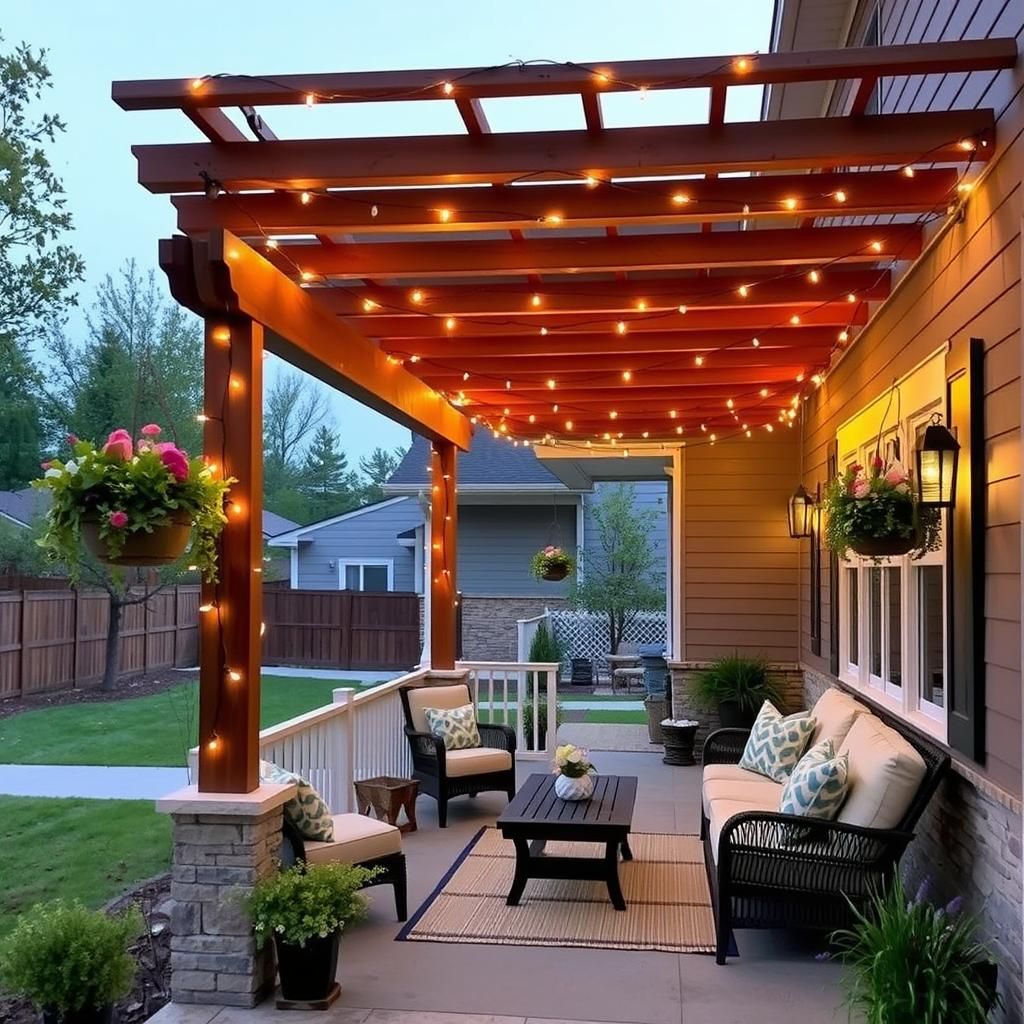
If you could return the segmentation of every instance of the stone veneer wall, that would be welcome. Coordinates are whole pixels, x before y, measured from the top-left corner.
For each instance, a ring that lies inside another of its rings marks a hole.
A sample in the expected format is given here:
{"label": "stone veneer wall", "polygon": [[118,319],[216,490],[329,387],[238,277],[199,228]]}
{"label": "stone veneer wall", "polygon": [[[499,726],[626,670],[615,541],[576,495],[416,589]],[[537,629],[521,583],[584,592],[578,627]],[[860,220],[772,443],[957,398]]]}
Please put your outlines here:
{"label": "stone veneer wall", "polygon": [[280,855],[283,809],[279,806],[262,816],[239,816],[172,813],[174,846],[171,891],[171,937],[172,1001],[179,1003],[200,1003],[252,1007],[273,987],[274,963],[271,948],[257,946],[243,901],[257,881],[271,874]]}
{"label": "stone veneer wall", "polygon": [[[912,892],[926,878],[931,880],[934,900],[944,902],[957,895],[963,895],[967,911],[980,916],[983,934],[1000,963],[1000,986],[1005,1004],[1001,1015],[996,1018],[1002,1024],[1020,1024],[1024,993],[1021,988],[1024,957],[1022,950],[1022,802],[994,786],[967,765],[955,763],[916,827],[916,837],[907,850],[902,862],[903,874]],[[804,671],[806,705],[812,706],[819,696],[837,680],[809,668]]]}
{"label": "stone veneer wall", "polygon": [[[563,598],[497,597],[464,597],[462,613],[463,629],[463,660],[513,662],[517,660],[518,620],[542,615],[547,608],[567,608],[567,601]],[[420,612],[421,644],[423,637],[423,615],[424,603],[421,596]]]}
{"label": "stone veneer wall", "polygon": [[[670,662],[672,702],[672,717],[678,719],[689,719],[699,721],[702,727],[696,733],[695,752],[699,760],[703,743],[707,735],[721,726],[716,709],[710,711],[695,705],[690,696],[689,684],[693,677],[702,669],[708,666],[709,662]],[[771,663],[770,668],[781,698],[783,706],[780,710],[787,714],[800,710],[804,705],[804,689],[803,670],[793,663]]]}

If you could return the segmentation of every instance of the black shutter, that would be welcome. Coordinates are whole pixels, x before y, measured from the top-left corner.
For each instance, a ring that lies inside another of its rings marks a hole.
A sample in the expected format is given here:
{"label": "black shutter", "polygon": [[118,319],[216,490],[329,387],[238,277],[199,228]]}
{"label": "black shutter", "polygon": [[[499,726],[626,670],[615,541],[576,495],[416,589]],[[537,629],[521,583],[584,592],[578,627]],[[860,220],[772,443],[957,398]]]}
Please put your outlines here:
{"label": "black shutter", "polygon": [[821,519],[820,515],[821,489],[819,482],[815,498],[815,511],[813,515],[809,557],[810,579],[809,595],[810,601],[810,634],[812,654],[820,657],[822,648],[822,625],[821,604],[822,600],[821,575]]}
{"label": "black shutter", "polygon": [[[829,581],[829,654],[830,670],[833,676],[839,676],[839,628],[839,604],[840,569],[838,555],[829,549],[828,559]],[[831,482],[838,474],[838,442],[834,439],[829,442],[827,453],[827,481]]]}
{"label": "black shutter", "polygon": [[985,510],[986,500],[983,373],[984,347],[980,338],[954,340],[946,357],[947,405],[950,425],[960,445],[955,507],[950,511],[947,526],[947,662],[948,736],[950,746],[979,763],[984,762],[985,740]]}

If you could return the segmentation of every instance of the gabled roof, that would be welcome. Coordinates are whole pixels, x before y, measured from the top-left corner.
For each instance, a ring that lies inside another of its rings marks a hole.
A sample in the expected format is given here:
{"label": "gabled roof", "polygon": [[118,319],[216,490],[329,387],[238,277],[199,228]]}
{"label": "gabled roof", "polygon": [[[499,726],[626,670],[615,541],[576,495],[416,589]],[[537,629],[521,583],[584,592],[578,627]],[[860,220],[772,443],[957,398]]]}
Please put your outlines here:
{"label": "gabled roof", "polygon": [[44,512],[48,502],[47,492],[35,490],[29,486],[18,490],[10,491],[0,491],[0,520],[13,521],[21,525],[28,526],[38,516]]}
{"label": "gabled roof", "polygon": [[397,496],[378,501],[344,513],[302,526],[297,526],[292,530],[269,538],[267,542],[276,547],[294,547],[298,545],[299,541],[308,539],[305,535],[334,524],[358,517],[407,500],[407,496]]}
{"label": "gabled roof", "polygon": [[296,529],[301,525],[269,510],[264,509],[262,516],[262,531],[265,537],[270,538]]}
{"label": "gabled roof", "polygon": [[[554,488],[564,488],[563,484],[537,459],[531,447],[513,445],[505,441],[496,440],[491,431],[479,429],[474,432],[472,447],[469,452],[460,453],[458,460],[458,484],[460,488],[477,485],[507,486],[511,489],[525,485],[537,485]],[[415,436],[411,447],[384,487],[386,494],[427,485],[429,481],[430,447],[425,438]]]}

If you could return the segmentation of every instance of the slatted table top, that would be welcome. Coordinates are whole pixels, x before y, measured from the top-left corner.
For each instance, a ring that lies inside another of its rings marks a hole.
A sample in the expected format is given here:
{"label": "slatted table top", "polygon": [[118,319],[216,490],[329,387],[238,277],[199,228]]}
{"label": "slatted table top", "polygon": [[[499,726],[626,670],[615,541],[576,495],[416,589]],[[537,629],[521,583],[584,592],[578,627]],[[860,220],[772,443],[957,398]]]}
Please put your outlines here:
{"label": "slatted table top", "polygon": [[599,775],[596,780],[594,794],[588,801],[563,801],[554,792],[555,774],[531,774],[497,821],[497,827],[507,834],[522,831],[539,834],[538,826],[550,826],[558,829],[583,832],[607,829],[629,833],[637,790],[638,778],[633,776]]}

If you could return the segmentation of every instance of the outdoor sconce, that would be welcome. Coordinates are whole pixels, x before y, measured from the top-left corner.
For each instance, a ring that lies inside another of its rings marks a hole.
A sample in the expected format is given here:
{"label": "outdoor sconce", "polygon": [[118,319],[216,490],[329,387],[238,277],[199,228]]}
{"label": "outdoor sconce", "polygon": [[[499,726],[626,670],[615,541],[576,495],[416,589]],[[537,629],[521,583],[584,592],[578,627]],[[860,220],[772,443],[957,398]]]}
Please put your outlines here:
{"label": "outdoor sconce", "polygon": [[917,474],[916,484],[920,503],[923,507],[952,508],[955,504],[957,470],[960,446],[955,437],[941,421],[941,417],[936,413],[927,427],[921,444],[915,453]]}
{"label": "outdoor sconce", "polygon": [[814,499],[801,484],[789,500],[788,507],[788,523],[790,536],[795,539],[811,537],[813,530]]}

